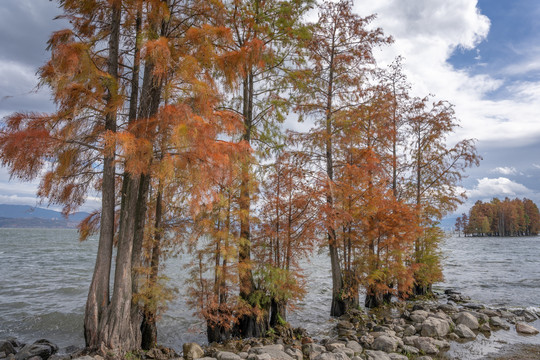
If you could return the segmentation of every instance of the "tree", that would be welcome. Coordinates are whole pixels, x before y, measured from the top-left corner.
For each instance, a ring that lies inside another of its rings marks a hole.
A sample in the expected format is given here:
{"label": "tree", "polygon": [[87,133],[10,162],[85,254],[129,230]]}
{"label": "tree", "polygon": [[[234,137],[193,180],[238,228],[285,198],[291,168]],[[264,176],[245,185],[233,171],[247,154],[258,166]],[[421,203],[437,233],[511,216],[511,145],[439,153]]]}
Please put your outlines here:
{"label": "tree", "polygon": [[338,226],[335,222],[337,211],[333,192],[335,177],[334,135],[336,114],[343,109],[359,105],[362,101],[363,88],[367,74],[372,68],[374,61],[371,51],[374,47],[389,43],[391,39],[384,36],[381,29],[368,30],[368,26],[375,16],[362,18],[352,12],[352,2],[344,0],[336,3],[326,2],[320,6],[319,20],[313,26],[313,34],[306,44],[307,67],[296,72],[297,105],[299,112],[315,117],[315,127],[308,136],[314,144],[309,146],[316,157],[324,162],[325,174],[326,203],[323,208],[326,218],[327,238],[331,262],[332,280],[332,303],[330,312],[332,316],[339,316],[345,313],[348,308],[354,305],[354,298],[349,302],[343,295],[350,292],[344,289],[343,273],[339,253],[341,248],[336,232]]}

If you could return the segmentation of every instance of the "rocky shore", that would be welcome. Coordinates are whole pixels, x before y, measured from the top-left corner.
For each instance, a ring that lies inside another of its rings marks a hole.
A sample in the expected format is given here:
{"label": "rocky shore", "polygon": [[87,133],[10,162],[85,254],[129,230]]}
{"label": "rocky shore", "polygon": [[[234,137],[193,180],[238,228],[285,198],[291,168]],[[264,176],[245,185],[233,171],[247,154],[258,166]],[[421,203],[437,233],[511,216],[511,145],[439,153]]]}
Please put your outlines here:
{"label": "rocky shore", "polygon": [[[139,359],[163,360],[167,359],[200,360],[401,360],[415,359],[422,360],[447,358],[446,353],[452,342],[464,342],[473,340],[480,334],[486,335],[499,330],[515,331],[520,334],[535,336],[540,332],[530,324],[538,319],[539,314],[522,309],[488,308],[483,305],[469,302],[468,298],[453,290],[447,290],[443,293],[438,294],[436,299],[401,303],[396,303],[389,307],[368,313],[360,310],[355,310],[341,317],[337,322],[333,336],[317,339],[311,338],[304,330],[285,327],[274,329],[267,338],[255,339],[232,340],[222,344],[210,344],[202,347],[195,343],[184,343],[181,355],[172,349],[164,347],[126,354],[125,358],[130,360]],[[70,348],[59,350],[57,346],[45,340],[39,340],[31,344],[22,344],[12,338],[0,342],[0,359],[19,360],[101,360],[112,357],[112,354],[89,354],[82,350]],[[540,347],[531,345],[529,350],[526,346],[509,348],[507,354],[492,359],[512,359],[515,354],[524,359],[534,359],[535,354],[540,354]]]}

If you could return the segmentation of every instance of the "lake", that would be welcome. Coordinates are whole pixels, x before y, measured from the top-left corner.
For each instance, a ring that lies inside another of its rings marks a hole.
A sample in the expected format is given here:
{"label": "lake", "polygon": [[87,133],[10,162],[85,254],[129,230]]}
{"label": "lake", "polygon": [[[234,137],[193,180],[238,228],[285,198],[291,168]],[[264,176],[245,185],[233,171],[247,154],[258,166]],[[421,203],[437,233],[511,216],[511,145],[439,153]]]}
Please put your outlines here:
{"label": "lake", "polygon": [[[40,229],[0,229],[0,340],[12,335],[23,341],[33,341],[39,338],[47,338],[62,347],[73,345],[84,346],[84,341],[82,330],[84,306],[97,250],[97,239],[79,243],[76,230]],[[484,304],[496,306],[532,308],[538,310],[540,306],[538,291],[540,287],[540,237],[514,238],[476,238],[448,237],[442,246],[445,262],[445,281],[437,286],[446,288],[451,287]],[[335,322],[328,316],[331,296],[330,269],[328,257],[323,253],[317,255],[305,265],[308,278],[308,294],[289,317],[291,325],[305,327],[313,335],[320,336],[329,332]],[[186,305],[182,287],[178,285],[180,293],[159,322],[159,342],[180,350],[183,343],[190,341],[205,342],[204,325]],[[180,257],[168,260],[166,273],[176,284],[181,284],[185,276],[183,265],[188,259]]]}

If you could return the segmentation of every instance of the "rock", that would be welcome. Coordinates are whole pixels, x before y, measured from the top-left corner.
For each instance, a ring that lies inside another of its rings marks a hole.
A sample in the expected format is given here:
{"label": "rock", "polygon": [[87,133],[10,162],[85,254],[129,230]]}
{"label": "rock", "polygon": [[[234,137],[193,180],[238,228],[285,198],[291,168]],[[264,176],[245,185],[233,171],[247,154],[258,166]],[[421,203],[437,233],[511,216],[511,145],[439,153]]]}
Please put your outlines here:
{"label": "rock", "polygon": [[451,333],[447,335],[447,338],[452,341],[455,341],[461,338],[456,334],[454,333]]}
{"label": "rock", "polygon": [[366,360],[391,360],[391,358],[385,352],[381,351],[369,350],[365,350]]}
{"label": "rock", "polygon": [[183,357],[187,360],[192,360],[202,358],[204,355],[204,350],[196,343],[184,343],[183,346]]}
{"label": "rock", "polygon": [[434,360],[429,356],[420,356],[422,357],[419,357],[415,360]]}
{"label": "rock", "polygon": [[428,354],[436,354],[439,352],[438,348],[435,344],[435,343],[434,339],[427,337],[417,337],[414,341],[414,346],[420,350],[420,351],[425,353]]}
{"label": "rock", "polygon": [[48,358],[58,350],[58,347],[54,344],[44,339],[42,339],[37,341],[32,344],[25,345],[15,356],[15,360],[28,360],[33,357],[38,357],[44,360],[48,359]]}
{"label": "rock", "polygon": [[199,358],[199,360],[217,360],[216,358],[210,357],[201,357],[203,358]]}
{"label": "rock", "polygon": [[491,328],[488,322],[485,323],[480,326],[480,331],[488,333],[491,332]]}
{"label": "rock", "polygon": [[303,360],[303,356],[302,351],[296,348],[288,347],[285,351],[286,354],[290,356],[294,359],[299,360]]}
{"label": "rock", "polygon": [[398,345],[398,340],[388,335],[381,335],[375,339],[371,347],[372,347],[373,350],[380,350],[388,353],[397,351],[396,350]]}
{"label": "rock", "polygon": [[326,349],[324,346],[314,343],[307,343],[309,344],[304,344],[302,347],[302,351],[304,354],[315,353],[321,353],[327,350]]}
{"label": "rock", "polygon": [[[255,352],[257,354],[266,354],[270,355],[271,358],[277,360],[295,360],[289,355],[281,350],[280,351],[278,346],[272,345],[268,345],[270,346],[265,346],[261,348],[257,348]],[[281,346],[281,349],[283,349],[283,346]],[[221,359],[217,358],[219,359],[217,360],[223,360]]]}
{"label": "rock", "polygon": [[346,347],[354,351],[355,354],[360,353],[362,353],[363,349],[363,347],[356,341],[349,341],[346,343]]}
{"label": "rock", "polygon": [[331,343],[327,343],[326,346],[326,350],[330,352],[331,352],[336,349],[344,348],[345,347],[345,343],[339,342],[333,342]]}
{"label": "rock", "polygon": [[475,333],[473,331],[463,324],[458,324],[454,330],[455,334],[456,334],[461,338],[471,339],[476,337]]}
{"label": "rock", "polygon": [[250,360],[272,360],[272,359],[271,355],[267,353],[259,354],[251,353],[253,354],[249,354],[247,359]]}
{"label": "rock", "polygon": [[84,356],[75,358],[72,360],[93,360],[95,359],[91,356],[87,355]]}
{"label": "rock", "polygon": [[408,337],[404,337],[403,340],[404,344],[411,346],[414,345],[414,341],[419,337],[417,336],[406,336]]}
{"label": "rock", "polygon": [[456,323],[457,325],[462,324],[466,326],[471,330],[475,330],[479,328],[479,323],[476,317],[470,313],[468,312],[463,312],[459,313],[456,319]]}
{"label": "rock", "polygon": [[518,333],[529,335],[535,335],[539,333],[539,332],[540,331],[535,328],[534,327],[522,322],[518,322],[515,326]]}
{"label": "rock", "polygon": [[490,318],[490,323],[492,326],[502,328],[506,330],[509,330],[510,327],[509,326],[504,320],[497,316]]}
{"label": "rock", "polygon": [[410,354],[415,355],[419,354],[419,350],[416,347],[407,345],[403,345],[401,348],[405,354]]}
{"label": "rock", "polygon": [[516,316],[513,313],[505,310],[501,310],[500,313],[501,311],[501,317],[505,319],[512,319]]}
{"label": "rock", "polygon": [[340,321],[336,326],[339,328],[349,329],[353,329],[354,327],[354,326],[351,322],[347,321]]}
{"label": "rock", "polygon": [[422,324],[421,335],[428,337],[443,337],[447,335],[450,330],[449,323],[445,320],[440,319],[433,317],[428,317]]}
{"label": "rock", "polygon": [[387,355],[389,356],[391,360],[408,360],[408,358],[407,356],[395,353],[391,353]]}
{"label": "rock", "polygon": [[217,359],[220,360],[243,360],[238,355],[231,352],[223,351],[219,351],[217,354]]}
{"label": "rock", "polygon": [[425,321],[428,318],[429,314],[427,311],[423,310],[416,310],[411,313],[410,318],[413,322],[417,323],[421,323]]}
{"label": "rock", "polygon": [[243,359],[247,359],[249,355],[247,352],[239,352],[238,355],[239,356]]}
{"label": "rock", "polygon": [[314,360],[349,360],[349,359],[345,354],[341,353],[332,353],[326,352],[318,355]]}
{"label": "rock", "polygon": [[404,330],[403,335],[406,336],[410,336],[415,334],[416,332],[416,330],[414,326],[412,325],[408,325]]}
{"label": "rock", "polygon": [[513,312],[518,316],[523,317],[526,322],[532,322],[537,320],[538,318],[535,314],[530,311],[522,309],[518,309]]}
{"label": "rock", "polygon": [[16,351],[13,345],[9,340],[4,340],[6,341],[0,341],[0,352],[3,352],[5,357],[10,354],[16,354]]}
{"label": "rock", "polygon": [[360,337],[360,342],[363,346],[368,347],[369,347],[373,344],[374,340],[374,338],[372,335],[368,334]]}
{"label": "rock", "polygon": [[457,312],[459,311],[457,307],[451,304],[442,304],[438,306],[438,308],[446,313],[452,313]]}
{"label": "rock", "polygon": [[493,309],[486,308],[484,309],[479,310],[479,312],[484,314],[490,317],[498,316],[501,314],[498,311]]}

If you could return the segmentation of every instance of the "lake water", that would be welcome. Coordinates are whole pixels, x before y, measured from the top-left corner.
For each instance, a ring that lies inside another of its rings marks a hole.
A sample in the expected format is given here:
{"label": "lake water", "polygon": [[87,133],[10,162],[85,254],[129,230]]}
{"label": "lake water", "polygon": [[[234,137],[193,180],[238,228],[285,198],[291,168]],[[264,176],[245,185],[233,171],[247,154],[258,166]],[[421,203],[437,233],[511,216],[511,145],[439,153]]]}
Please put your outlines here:
{"label": "lake water", "polygon": [[[40,229],[0,229],[0,339],[13,335],[23,341],[33,341],[39,338],[47,338],[62,347],[73,345],[84,346],[82,330],[84,306],[97,250],[97,239],[79,243],[76,230]],[[454,288],[480,302],[495,306],[539,308],[540,268],[540,237],[516,238],[469,238],[449,237],[442,246],[445,257],[445,281],[440,286]],[[331,329],[334,321],[328,316],[331,296],[330,269],[329,260],[325,254],[318,254],[306,267],[308,293],[305,299],[288,318],[292,325],[306,327],[311,334],[323,335]],[[159,342],[180,350],[183,343],[189,341],[205,342],[204,325],[185,304],[184,294],[180,285],[178,296],[159,322]],[[177,284],[181,284],[185,271],[182,265],[186,258],[169,259],[166,273]],[[502,341],[516,341],[503,337]]]}

